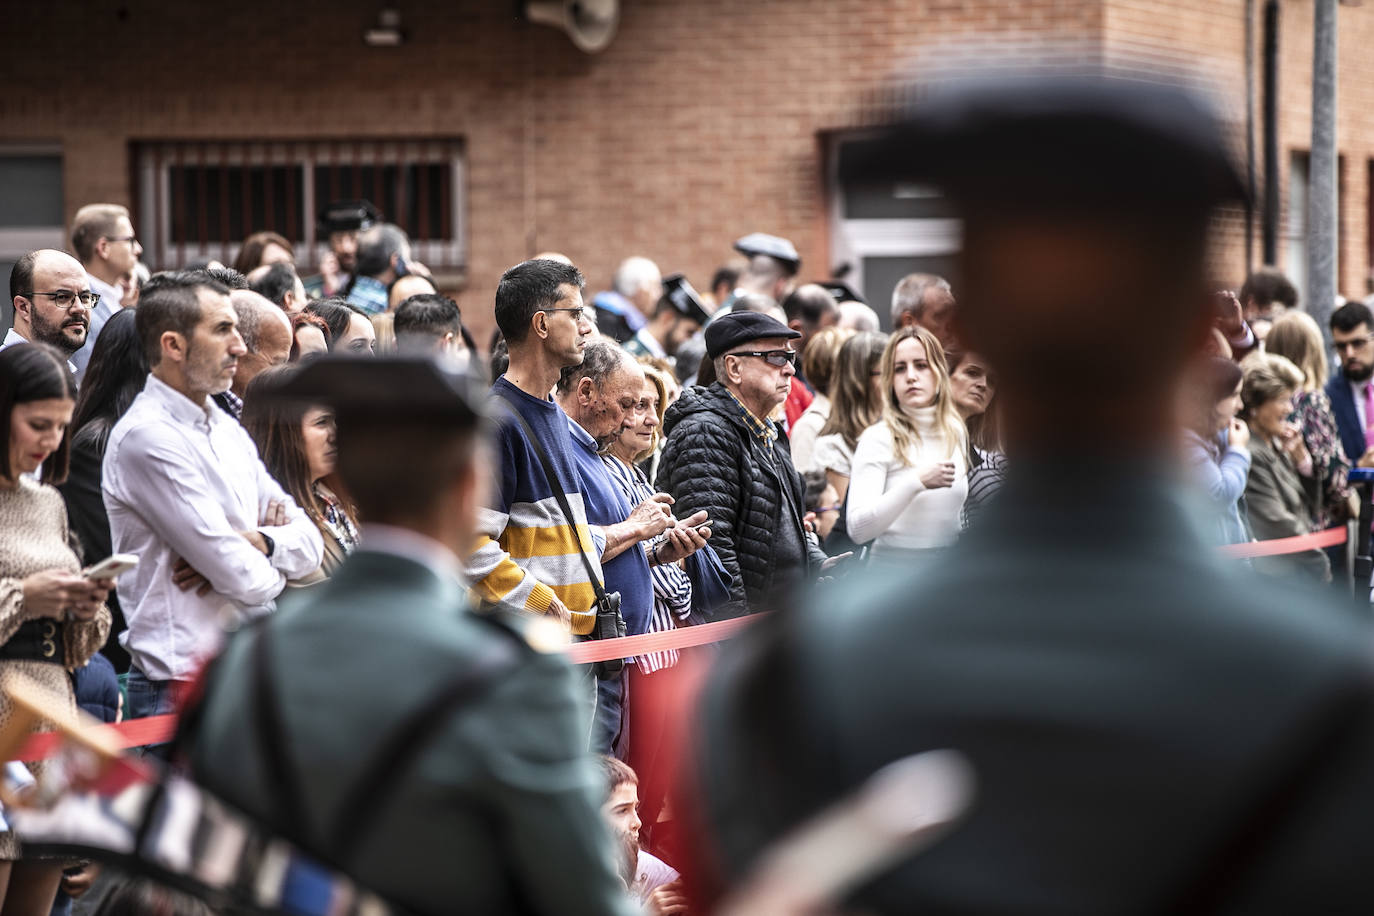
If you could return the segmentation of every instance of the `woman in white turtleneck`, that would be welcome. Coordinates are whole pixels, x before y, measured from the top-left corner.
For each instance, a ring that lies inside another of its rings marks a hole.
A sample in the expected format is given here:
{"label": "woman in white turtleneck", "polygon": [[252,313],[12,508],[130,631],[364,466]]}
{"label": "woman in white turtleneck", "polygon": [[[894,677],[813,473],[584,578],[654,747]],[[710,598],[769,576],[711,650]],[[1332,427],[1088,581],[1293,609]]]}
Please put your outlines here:
{"label": "woman in white turtleneck", "polygon": [[854,453],[848,501],[847,527],[855,543],[872,543],[872,556],[877,560],[902,559],[913,552],[948,546],[957,539],[960,529],[960,511],[968,491],[966,470],[967,434],[953,401],[945,355],[935,336],[923,329],[909,326],[893,334],[882,356],[883,419],[861,435]]}

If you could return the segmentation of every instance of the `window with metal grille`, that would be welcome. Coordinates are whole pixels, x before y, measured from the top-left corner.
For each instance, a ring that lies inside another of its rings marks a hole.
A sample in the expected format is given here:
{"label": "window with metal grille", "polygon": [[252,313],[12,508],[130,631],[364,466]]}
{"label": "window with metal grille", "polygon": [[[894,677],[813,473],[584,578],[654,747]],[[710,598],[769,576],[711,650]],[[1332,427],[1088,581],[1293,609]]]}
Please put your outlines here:
{"label": "window with metal grille", "polygon": [[328,241],[319,234],[316,217],[321,208],[334,201],[364,198],[411,237],[414,257],[437,270],[462,268],[466,261],[463,195],[463,145],[460,138],[370,141],[233,142],[213,141],[155,141],[136,144],[136,225],[151,268],[163,269],[210,257],[231,264],[244,238],[257,231],[275,231],[292,242],[302,272],[317,265]]}

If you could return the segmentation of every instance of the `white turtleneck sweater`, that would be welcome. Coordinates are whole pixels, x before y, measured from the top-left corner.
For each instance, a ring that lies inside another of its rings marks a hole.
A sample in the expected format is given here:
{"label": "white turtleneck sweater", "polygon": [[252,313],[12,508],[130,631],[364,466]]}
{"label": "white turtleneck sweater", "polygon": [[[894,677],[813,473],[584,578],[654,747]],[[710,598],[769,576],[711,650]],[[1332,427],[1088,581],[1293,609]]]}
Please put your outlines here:
{"label": "white turtleneck sweater", "polygon": [[[855,448],[848,499],[847,523],[850,536],[857,544],[872,542],[873,554],[944,547],[956,541],[960,530],[960,511],[969,489],[965,461],[935,423],[935,406],[910,410],[908,414],[921,437],[906,467],[894,454],[894,444],[888,425],[883,421],[865,430]],[[931,464],[948,460],[955,462],[955,483],[947,488],[927,489],[919,478]]]}

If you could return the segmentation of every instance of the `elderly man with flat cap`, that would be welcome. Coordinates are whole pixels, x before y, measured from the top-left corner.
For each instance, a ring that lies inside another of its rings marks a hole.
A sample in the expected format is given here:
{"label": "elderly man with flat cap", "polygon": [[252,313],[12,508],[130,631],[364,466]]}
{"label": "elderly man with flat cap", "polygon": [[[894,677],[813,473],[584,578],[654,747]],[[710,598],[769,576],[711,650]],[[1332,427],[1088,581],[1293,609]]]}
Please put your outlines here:
{"label": "elderly man with flat cap", "polygon": [[466,603],[462,560],[472,543],[491,468],[476,386],[426,359],[323,359],[309,364],[271,396],[334,408],[338,426],[338,472],[364,520],[361,543],[331,578],[232,640],[206,679],[205,700],[191,717],[190,760],[194,775],[207,789],[405,912],[424,914],[468,913],[613,914],[633,912],[615,874],[613,843],[597,812],[603,789],[585,748],[571,667],[556,650],[567,635],[553,622],[472,613]]}
{"label": "elderly man with flat cap", "polygon": [[[957,201],[965,228],[958,337],[998,367],[1007,451],[1017,456],[999,500],[943,561],[765,622],[726,651],[699,704],[703,725],[692,770],[706,791],[693,807],[712,837],[702,858],[720,888],[744,880],[768,845],[901,759],[936,749],[956,750],[971,768],[975,796],[960,821],[924,852],[848,873],[837,909],[896,914],[1334,913],[1374,911],[1374,849],[1367,836],[1374,799],[1374,636],[1366,620],[1298,583],[1254,579],[1201,543],[1176,482],[1174,404],[1184,369],[1206,346],[1212,323],[1205,245],[1214,206],[1244,199],[1219,120],[1193,94],[1168,83],[1041,75],[942,88],[928,96],[913,122],[893,132],[865,172],[940,185]],[[872,823],[864,841],[901,833],[900,804]],[[1153,328],[1147,340],[1133,331],[1137,315],[1149,311]]]}
{"label": "elderly man with flat cap", "polygon": [[716,379],[710,386],[689,388],[667,411],[664,424],[665,443],[657,477],[657,487],[673,496],[679,517],[705,510],[712,529],[712,545],[733,579],[730,601],[714,613],[720,618],[786,606],[795,588],[816,578],[830,560],[805,536],[803,487],[773,415],[786,398],[796,372],[796,352],[790,344],[802,335],[766,314],[739,311],[711,323],[705,331],[707,354],[713,362]]}

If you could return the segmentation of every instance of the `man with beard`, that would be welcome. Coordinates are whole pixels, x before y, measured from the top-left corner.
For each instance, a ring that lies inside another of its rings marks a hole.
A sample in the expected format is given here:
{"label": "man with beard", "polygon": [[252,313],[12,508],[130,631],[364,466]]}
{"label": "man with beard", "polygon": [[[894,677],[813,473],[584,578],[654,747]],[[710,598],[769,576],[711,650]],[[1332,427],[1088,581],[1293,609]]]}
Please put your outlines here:
{"label": "man with beard", "polygon": [[13,323],[0,346],[0,350],[25,342],[41,342],[53,346],[68,358],[68,367],[75,371],[71,358],[86,342],[92,308],[99,301],[88,285],[85,271],[77,260],[64,252],[51,249],[41,249],[22,255],[11,271],[10,286]]}
{"label": "man with beard", "polygon": [[330,204],[319,213],[319,232],[327,237],[330,250],[320,261],[321,274],[302,279],[306,293],[312,299],[339,295],[347,286],[356,267],[359,233],[377,223],[381,215],[368,200],[346,200]]}
{"label": "man with beard", "polygon": [[1374,466],[1374,398],[1374,340],[1370,337],[1374,327],[1374,314],[1363,302],[1351,301],[1335,310],[1330,319],[1333,346],[1340,360],[1340,373],[1332,376],[1325,389],[1331,403],[1342,445],[1348,458],[1362,467]]}
{"label": "man with beard", "polygon": [[642,848],[639,839],[641,824],[639,817],[638,776],[632,768],[616,758],[602,755],[597,758],[607,791],[602,808],[602,816],[619,845],[618,865],[620,876],[631,895],[646,908],[646,912],[658,916],[684,913],[688,911],[677,870]]}
{"label": "man with beard", "polygon": [[221,645],[225,629],[271,611],[287,580],[301,577],[318,568],[324,551],[317,527],[265,469],[248,432],[210,400],[231,386],[239,359],[246,353],[228,288],[204,272],[158,273],[143,289],[135,324],[151,369],[146,385],[112,431],[103,464],[102,491],[109,518],[114,552],[138,555],[140,566],[120,578],[120,596],[128,627],[120,640],[132,656],[128,684],[128,713],[131,718],[171,712],[178,690]]}

